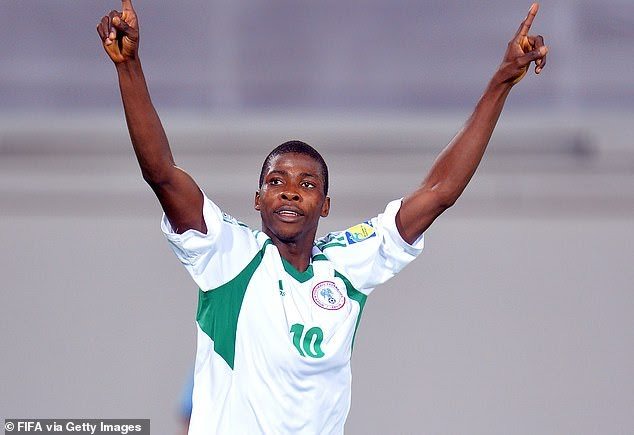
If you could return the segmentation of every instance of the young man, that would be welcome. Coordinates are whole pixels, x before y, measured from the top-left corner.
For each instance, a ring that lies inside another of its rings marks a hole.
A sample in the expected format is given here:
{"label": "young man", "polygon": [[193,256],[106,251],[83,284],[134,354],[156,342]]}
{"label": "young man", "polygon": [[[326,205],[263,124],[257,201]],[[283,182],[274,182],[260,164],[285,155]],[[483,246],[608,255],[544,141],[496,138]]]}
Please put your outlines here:
{"label": "young man", "polygon": [[161,226],[174,251],[200,288],[197,318],[198,340],[190,434],[271,433],[341,434],[350,405],[350,360],[354,337],[367,295],[413,260],[423,249],[423,233],[434,220],[457,200],[477,168],[511,88],[520,81],[534,61],[536,74],[545,67],[547,50],[541,36],[527,35],[539,7],[534,3],[507,48],[504,58],[465,126],[439,156],[419,187],[403,199],[392,201],[378,217],[315,241],[319,218],[329,215],[328,169],[318,152],[303,142],[293,141],[280,145],[265,159],[254,204],[262,219],[261,231],[254,231],[224,213],[204,195],[191,177],[175,165],[163,128],[151,102],[138,56],[139,22],[130,0],[122,0],[122,11],[111,11],[96,27],[108,55],[115,64],[131,140],[144,177],[157,196],[165,213]]}

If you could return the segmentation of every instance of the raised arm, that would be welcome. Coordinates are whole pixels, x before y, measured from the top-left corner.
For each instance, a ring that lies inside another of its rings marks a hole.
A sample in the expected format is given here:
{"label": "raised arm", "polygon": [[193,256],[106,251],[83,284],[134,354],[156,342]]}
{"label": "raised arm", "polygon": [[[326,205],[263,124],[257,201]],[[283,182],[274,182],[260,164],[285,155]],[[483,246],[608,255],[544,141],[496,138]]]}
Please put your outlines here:
{"label": "raised arm", "polygon": [[149,95],[138,53],[139,37],[138,19],[130,0],[122,0],[122,11],[113,11],[103,17],[96,28],[106,52],[116,67],[127,124],[133,147],[144,179],[154,191],[174,230],[180,233],[192,228],[205,233],[206,229],[202,213],[203,196],[195,181],[184,171],[175,164],[163,127]]}
{"label": "raised arm", "polygon": [[528,32],[539,8],[535,2],[531,7],[527,16],[508,45],[503,61],[489,83],[471,116],[461,130],[438,156],[419,188],[405,198],[396,218],[397,227],[402,237],[410,243],[416,240],[433,222],[441,213],[454,204],[465,188],[478,167],[511,88],[521,80],[528,70],[531,63],[535,61],[535,71],[538,75],[545,66],[548,49],[545,45],[541,36],[529,36]]}

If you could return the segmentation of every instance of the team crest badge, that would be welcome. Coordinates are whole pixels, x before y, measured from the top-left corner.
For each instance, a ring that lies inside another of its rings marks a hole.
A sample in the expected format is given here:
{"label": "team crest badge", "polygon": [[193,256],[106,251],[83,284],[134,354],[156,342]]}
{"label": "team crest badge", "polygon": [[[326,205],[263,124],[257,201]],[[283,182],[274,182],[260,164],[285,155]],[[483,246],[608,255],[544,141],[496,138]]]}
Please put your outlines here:
{"label": "team crest badge", "polygon": [[315,303],[322,308],[329,310],[339,310],[345,303],[345,298],[334,282],[330,281],[322,281],[315,286],[312,291],[312,298]]}
{"label": "team crest badge", "polygon": [[375,230],[369,221],[354,226],[348,229],[345,233],[348,244],[352,244],[363,241],[369,238],[376,236]]}

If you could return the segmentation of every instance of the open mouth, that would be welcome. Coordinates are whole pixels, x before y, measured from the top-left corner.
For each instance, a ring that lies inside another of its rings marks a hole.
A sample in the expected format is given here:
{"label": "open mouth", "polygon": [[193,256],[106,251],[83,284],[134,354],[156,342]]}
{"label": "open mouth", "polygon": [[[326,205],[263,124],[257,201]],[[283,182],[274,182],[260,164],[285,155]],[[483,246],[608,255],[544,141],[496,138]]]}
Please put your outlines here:
{"label": "open mouth", "polygon": [[288,210],[284,210],[277,212],[279,215],[286,216],[300,216],[300,214],[296,212]]}
{"label": "open mouth", "polygon": [[279,216],[284,219],[294,219],[303,216],[303,214],[300,209],[289,207],[283,207],[279,209],[274,212]]}

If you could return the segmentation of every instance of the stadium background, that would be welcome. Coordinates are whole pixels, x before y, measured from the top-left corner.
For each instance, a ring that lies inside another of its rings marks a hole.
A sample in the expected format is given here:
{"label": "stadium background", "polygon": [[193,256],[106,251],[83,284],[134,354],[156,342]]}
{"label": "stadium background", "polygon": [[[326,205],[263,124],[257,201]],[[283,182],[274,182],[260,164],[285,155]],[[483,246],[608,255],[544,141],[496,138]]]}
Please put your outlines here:
{"label": "stadium background", "polygon": [[[544,1],[532,32],[544,34],[551,49],[548,66],[541,77],[528,76],[511,95],[483,164],[462,198],[427,231],[427,252],[395,279],[375,291],[366,308],[355,347],[352,409],[346,426],[349,434],[427,433],[504,434],[622,434],[634,432],[634,267],[634,75],[634,4],[629,0]],[[129,144],[113,68],[103,52],[94,28],[100,16],[119,5],[118,1],[4,0],[0,5],[0,228],[1,300],[0,417],[151,417],[154,433],[176,432],[178,397],[194,357],[196,289],[159,234],[159,205],[142,181]],[[227,212],[257,227],[258,218],[251,206],[262,158],[272,147],[290,138],[304,139],[322,151],[331,168],[333,211],[319,232],[346,228],[379,212],[387,201],[411,191],[470,112],[529,5],[527,1],[361,1],[222,0],[177,2],[140,0],[135,3],[141,22],[141,55],[153,98],[169,135],[176,159]]]}

